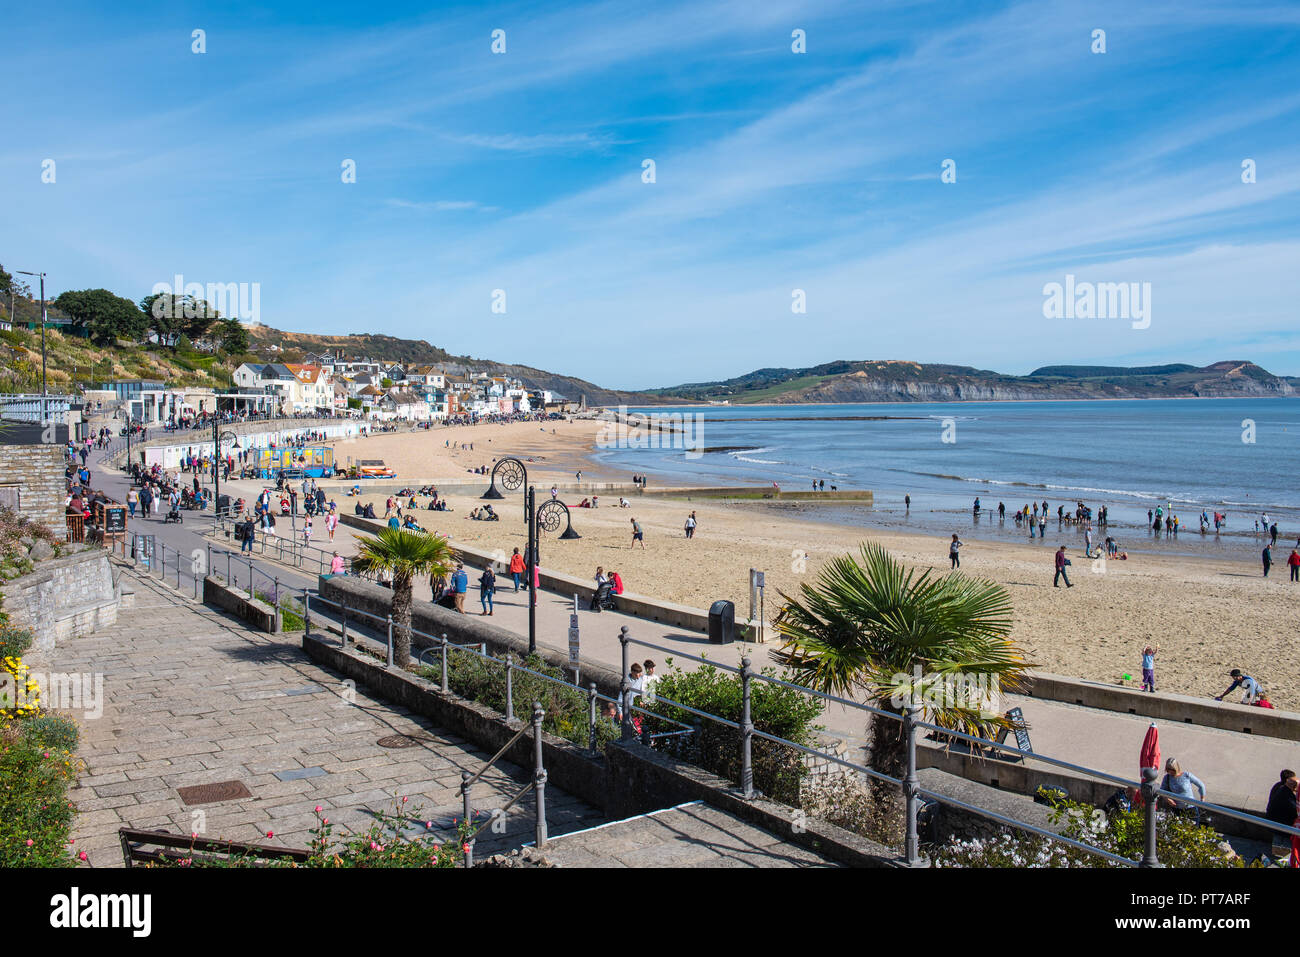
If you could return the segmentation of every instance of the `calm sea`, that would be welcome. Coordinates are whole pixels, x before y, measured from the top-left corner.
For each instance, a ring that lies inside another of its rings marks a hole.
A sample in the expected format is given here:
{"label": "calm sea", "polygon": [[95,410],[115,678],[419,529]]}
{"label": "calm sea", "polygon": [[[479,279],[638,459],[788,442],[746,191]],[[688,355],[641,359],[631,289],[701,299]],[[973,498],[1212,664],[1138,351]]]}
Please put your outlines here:
{"label": "calm sea", "polygon": [[[1300,399],[1237,399],[706,407],[628,410],[643,413],[683,412],[692,416],[697,443],[712,451],[690,457],[680,448],[613,448],[597,452],[599,461],[677,484],[781,485],[786,490],[811,489],[814,479],[844,489],[873,489],[873,508],[833,506],[803,510],[808,518],[914,530],[981,538],[1029,538],[1009,520],[999,524],[995,508],[1003,501],[1009,513],[1028,503],[1049,501],[1048,546],[1082,537],[1072,529],[1057,530],[1057,505],[1109,506],[1111,532],[1128,550],[1258,556],[1254,521],[1264,511],[1280,525],[1276,561],[1284,562],[1300,531]],[[1146,523],[1146,510],[1171,503],[1183,526],[1176,539],[1155,538]],[[1201,510],[1227,512],[1227,525],[1221,535],[1199,533]],[[971,512],[977,495],[985,512],[977,522]],[[911,494],[911,510],[903,508],[903,495]]]}

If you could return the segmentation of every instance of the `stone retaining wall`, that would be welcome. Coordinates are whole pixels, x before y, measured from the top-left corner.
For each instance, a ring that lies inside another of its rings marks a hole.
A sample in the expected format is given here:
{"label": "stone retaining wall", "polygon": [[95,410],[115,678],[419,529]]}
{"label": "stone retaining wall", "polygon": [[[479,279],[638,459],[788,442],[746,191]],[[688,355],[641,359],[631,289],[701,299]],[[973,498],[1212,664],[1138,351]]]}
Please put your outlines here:
{"label": "stone retaining wall", "polygon": [[235,588],[216,578],[209,576],[204,578],[203,599],[204,603],[228,611],[258,630],[267,633],[275,633],[279,631],[279,616],[273,607],[253,597],[246,591]]}
{"label": "stone retaining wall", "polygon": [[114,575],[108,552],[88,546],[68,546],[77,549],[70,554],[40,562],[33,572],[3,583],[4,609],[14,625],[32,630],[35,636],[34,650],[43,653],[50,653],[58,642],[115,623],[122,596],[121,588]]}

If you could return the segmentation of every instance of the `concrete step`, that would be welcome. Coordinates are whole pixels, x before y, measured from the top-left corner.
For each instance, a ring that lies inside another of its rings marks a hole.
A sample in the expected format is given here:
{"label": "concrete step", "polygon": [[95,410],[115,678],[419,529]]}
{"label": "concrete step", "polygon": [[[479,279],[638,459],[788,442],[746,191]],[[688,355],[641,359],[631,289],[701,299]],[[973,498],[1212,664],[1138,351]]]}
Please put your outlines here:
{"label": "concrete step", "polygon": [[784,842],[778,837],[731,814],[696,801],[552,838],[543,850],[544,856],[559,867],[831,867],[839,865],[810,851]]}

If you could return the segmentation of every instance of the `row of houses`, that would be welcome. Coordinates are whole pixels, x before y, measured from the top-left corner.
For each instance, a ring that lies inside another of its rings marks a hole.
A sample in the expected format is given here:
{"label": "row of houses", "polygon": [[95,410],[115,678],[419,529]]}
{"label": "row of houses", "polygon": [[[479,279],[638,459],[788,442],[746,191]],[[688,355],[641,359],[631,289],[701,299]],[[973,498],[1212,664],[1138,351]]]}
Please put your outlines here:
{"label": "row of houses", "polygon": [[379,420],[431,421],[453,417],[535,412],[564,400],[550,391],[527,389],[519,379],[477,372],[449,373],[432,366],[407,366],[364,358],[345,358],[328,353],[304,355],[304,363],[242,363],[233,375],[239,393],[268,395],[272,409],[285,414],[323,412],[339,415],[353,414]]}

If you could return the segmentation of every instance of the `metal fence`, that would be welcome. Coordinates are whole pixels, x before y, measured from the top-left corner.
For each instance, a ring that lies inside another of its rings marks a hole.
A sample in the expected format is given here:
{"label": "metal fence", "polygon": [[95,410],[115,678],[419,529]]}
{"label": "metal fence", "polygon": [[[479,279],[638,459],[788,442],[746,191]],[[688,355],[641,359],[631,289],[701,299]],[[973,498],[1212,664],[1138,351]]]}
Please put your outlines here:
{"label": "metal fence", "polygon": [[[754,798],[753,743],[756,737],[898,788],[905,804],[905,831],[902,863],[911,867],[928,866],[921,853],[919,820],[922,800],[945,805],[1005,826],[1024,831],[1125,867],[1160,867],[1156,843],[1160,799],[1245,821],[1278,834],[1300,837],[1300,829],[1156,787],[1157,771],[1148,767],[1141,782],[1036,752],[1030,752],[986,738],[973,736],[923,720],[921,708],[906,706],[899,714],[756,672],[747,656],[738,668],[658,644],[631,638],[625,625],[619,635],[622,652],[622,678],[618,700],[599,694],[594,683],[586,687],[515,664],[508,654],[504,660],[488,655],[484,648],[451,643],[445,634],[436,637],[412,628],[410,633],[435,643],[418,656],[417,662],[434,653],[440,656],[441,692],[449,692],[449,655],[470,654],[501,664],[507,675],[507,717],[513,720],[512,675],[521,671],[589,695],[589,750],[596,751],[596,710],[601,699],[619,704],[619,728],[624,742],[639,738],[646,745],[693,735],[698,741],[703,721],[739,731],[740,788],[745,798]],[[1140,859],[1125,858],[1100,847],[922,787],[917,774],[917,732],[931,732],[981,748],[1083,774],[1116,784],[1119,788],[1138,788],[1144,808],[1144,850]],[[906,769],[901,780],[865,765],[756,729],[751,714],[753,682],[760,681],[901,724],[906,744]],[[737,675],[741,683],[742,716],[739,723],[655,694],[654,703],[670,706],[693,717],[691,726],[634,703],[639,693],[631,684],[629,677],[632,645],[655,650]],[[316,596],[313,603],[338,609],[341,620],[341,646],[347,648],[349,615],[356,622],[378,621],[386,638],[388,667],[393,667],[393,619]],[[677,725],[680,730],[651,735],[647,717]],[[643,715],[638,734],[634,714]]]}
{"label": "metal fence", "polygon": [[[213,534],[219,539],[223,536],[230,539],[231,545],[239,544],[241,555],[254,555],[318,575],[330,574],[335,552],[331,549],[322,549],[301,540],[293,532],[288,536],[259,534],[246,547],[244,542],[235,537],[233,517],[214,516]],[[353,574],[353,557],[340,554],[344,573]]]}

